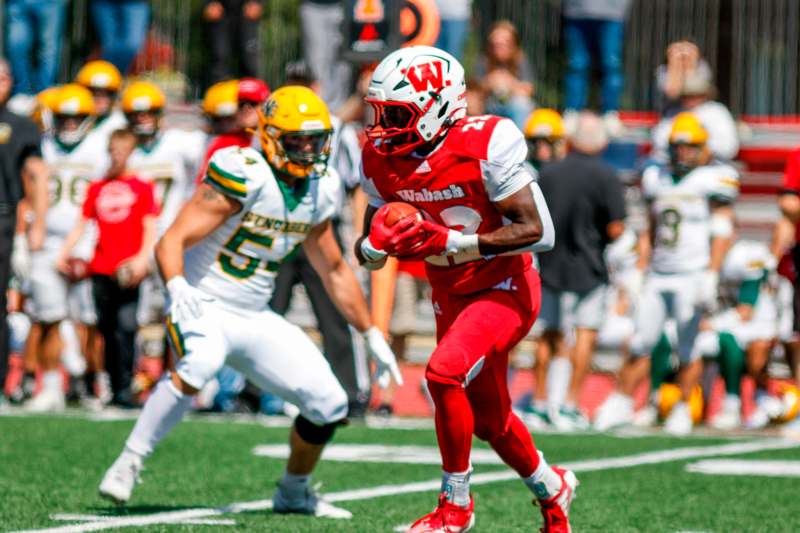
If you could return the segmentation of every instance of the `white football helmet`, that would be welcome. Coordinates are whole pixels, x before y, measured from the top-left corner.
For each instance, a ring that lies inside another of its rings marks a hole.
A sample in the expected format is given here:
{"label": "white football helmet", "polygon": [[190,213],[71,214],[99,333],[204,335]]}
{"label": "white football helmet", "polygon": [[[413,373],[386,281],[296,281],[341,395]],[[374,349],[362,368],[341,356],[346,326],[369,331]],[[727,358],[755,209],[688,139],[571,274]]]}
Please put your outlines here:
{"label": "white football helmet", "polygon": [[444,134],[449,126],[466,115],[465,76],[463,66],[449,53],[430,46],[412,46],[394,51],[380,62],[372,76],[365,101],[372,106],[375,113],[374,123],[367,127],[367,136],[379,152],[388,155],[402,155],[410,153],[418,146]]}

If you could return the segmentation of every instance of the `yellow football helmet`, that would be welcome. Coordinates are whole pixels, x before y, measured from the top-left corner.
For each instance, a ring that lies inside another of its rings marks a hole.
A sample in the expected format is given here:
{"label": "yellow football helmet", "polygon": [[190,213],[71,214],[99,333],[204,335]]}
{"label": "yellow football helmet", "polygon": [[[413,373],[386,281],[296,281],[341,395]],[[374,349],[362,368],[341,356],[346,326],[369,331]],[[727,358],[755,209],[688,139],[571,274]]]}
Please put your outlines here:
{"label": "yellow football helmet", "polygon": [[779,386],[778,394],[780,409],[775,415],[770,417],[772,423],[785,423],[790,421],[797,417],[800,410],[800,390],[794,385],[784,383]]}
{"label": "yellow football helmet", "polygon": [[57,93],[51,96],[52,100],[51,109],[54,116],[54,128],[56,137],[64,146],[74,146],[81,142],[91,128],[94,120],[95,107],[91,92],[84,86],[72,83],[64,85],[58,89]]}
{"label": "yellow football helmet", "polygon": [[49,131],[53,125],[53,110],[58,100],[59,92],[62,86],[53,86],[42,91],[36,95],[35,105],[30,118],[37,124],[42,132]]}
{"label": "yellow football helmet", "polygon": [[94,108],[94,102],[90,91],[81,85],[72,83],[61,86],[56,93],[49,96],[48,99],[51,103],[52,112],[57,116],[66,116],[93,115],[95,111]]}
{"label": "yellow football helmet", "polygon": [[89,89],[102,89],[117,93],[121,87],[122,78],[120,72],[114,65],[109,62],[101,60],[97,60],[86,63],[77,74],[76,81],[77,83]]}
{"label": "yellow football helmet", "polygon": [[210,116],[215,118],[226,117],[234,115],[238,108],[238,80],[234,79],[216,83],[208,88],[204,97],[202,106],[205,113]]}
{"label": "yellow football helmet", "polygon": [[708,139],[708,132],[697,117],[693,114],[688,112],[682,112],[675,117],[673,123],[670,133],[669,140],[670,144],[682,144],[701,145],[705,144]]}
{"label": "yellow football helmet", "polygon": [[259,121],[258,136],[267,160],[274,169],[299,178],[306,178],[317,168],[326,166],[330,150],[330,142],[332,131],[331,120],[326,104],[311,89],[301,86],[285,86],[276,90],[258,111]]}
{"label": "yellow football helmet", "polygon": [[121,102],[123,112],[127,114],[139,112],[159,112],[163,109],[166,100],[164,94],[155,84],[145,81],[137,81],[128,86],[123,92]]}
{"label": "yellow football helmet", "polygon": [[558,112],[552,109],[541,108],[531,113],[526,123],[524,133],[526,138],[532,139],[535,138],[545,138],[551,141],[559,140],[564,137],[565,133],[562,118]]}
{"label": "yellow football helmet", "polygon": [[[682,399],[682,393],[680,387],[672,383],[666,383],[661,385],[658,392],[658,410],[661,417],[666,418],[669,414],[674,406]],[[694,423],[702,422],[704,405],[702,389],[698,384],[691,392],[689,403],[690,414]]]}

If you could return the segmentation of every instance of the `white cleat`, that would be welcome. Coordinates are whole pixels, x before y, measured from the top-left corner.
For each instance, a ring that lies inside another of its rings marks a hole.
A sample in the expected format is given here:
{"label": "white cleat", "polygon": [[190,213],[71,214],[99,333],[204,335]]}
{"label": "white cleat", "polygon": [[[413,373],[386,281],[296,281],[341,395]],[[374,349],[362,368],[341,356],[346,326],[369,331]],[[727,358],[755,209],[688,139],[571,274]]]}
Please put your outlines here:
{"label": "white cleat", "polygon": [[142,469],[142,462],[141,458],[134,454],[129,452],[123,452],[107,471],[99,487],[99,493],[101,497],[111,500],[118,504],[125,504],[130,498],[134,487],[137,483],[141,483],[140,473]]}
{"label": "white cleat", "polygon": [[688,403],[681,401],[675,404],[669,415],[666,419],[664,425],[664,431],[671,435],[680,436],[685,436],[690,434],[693,427],[693,423]]}
{"label": "white cleat", "polygon": [[64,411],[66,406],[65,397],[63,393],[53,391],[43,390],[24,404],[25,410],[35,413],[58,412]]}
{"label": "white cleat", "polygon": [[578,409],[562,406],[550,414],[550,419],[557,430],[565,432],[586,431],[591,429],[591,425],[585,416]]}
{"label": "white cleat", "polygon": [[634,421],[634,402],[631,397],[615,392],[613,392],[598,409],[594,422],[594,428],[598,431],[606,431],[610,429],[630,424]]}
{"label": "white cleat", "polygon": [[769,416],[766,410],[760,406],[757,406],[748,419],[744,424],[745,428],[750,429],[761,429],[765,427],[769,424],[770,420]]}
{"label": "white cleat", "polygon": [[731,395],[724,398],[721,410],[713,418],[710,422],[711,427],[719,430],[728,431],[736,429],[741,426],[741,402],[739,398]]}
{"label": "white cleat", "polygon": [[278,489],[273,497],[273,512],[283,514],[303,514],[322,518],[343,519],[352,519],[352,513],[345,509],[333,505],[327,502],[318,494],[316,490],[310,487],[306,488],[304,495],[298,498],[289,496],[286,490],[281,483],[278,483]]}
{"label": "white cleat", "polygon": [[658,421],[658,409],[653,405],[648,403],[645,407],[635,413],[633,425],[637,427],[644,428],[654,427]]}

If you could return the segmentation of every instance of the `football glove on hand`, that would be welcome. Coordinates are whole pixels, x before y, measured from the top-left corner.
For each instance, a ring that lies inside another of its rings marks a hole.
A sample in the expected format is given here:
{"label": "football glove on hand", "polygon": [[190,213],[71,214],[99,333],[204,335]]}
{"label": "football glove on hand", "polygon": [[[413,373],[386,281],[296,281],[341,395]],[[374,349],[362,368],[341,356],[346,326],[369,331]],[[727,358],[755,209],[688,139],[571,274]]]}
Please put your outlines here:
{"label": "football glove on hand", "polygon": [[167,282],[166,287],[170,296],[169,314],[173,322],[180,323],[187,320],[191,320],[199,318],[203,312],[203,302],[209,302],[214,300],[202,292],[189,284],[183,276],[175,276]]}
{"label": "football glove on hand", "polygon": [[374,361],[376,366],[376,370],[373,376],[373,382],[377,381],[380,387],[387,388],[392,378],[398,386],[403,386],[403,380],[397,364],[395,356],[385,339],[383,334],[377,327],[373,326],[366,330],[363,335],[367,352]]}
{"label": "football glove on hand", "polygon": [[372,243],[368,236],[361,240],[360,247],[361,255],[364,260],[362,266],[368,270],[377,270],[383,267],[386,262],[388,254],[384,251],[376,248]]}
{"label": "football glove on hand", "polygon": [[471,252],[478,253],[478,235],[466,235],[456,230],[450,229],[434,222],[424,220],[415,224],[413,233],[409,230],[405,233],[392,238],[386,248],[392,248],[399,257],[416,260],[438,255],[454,255],[465,252]]}

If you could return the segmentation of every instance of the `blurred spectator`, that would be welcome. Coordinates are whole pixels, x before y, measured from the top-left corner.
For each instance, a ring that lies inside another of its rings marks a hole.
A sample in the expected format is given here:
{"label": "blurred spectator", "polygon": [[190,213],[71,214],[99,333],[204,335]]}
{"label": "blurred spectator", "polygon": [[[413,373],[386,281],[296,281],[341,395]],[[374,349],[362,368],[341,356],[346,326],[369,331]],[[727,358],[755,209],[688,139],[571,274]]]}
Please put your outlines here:
{"label": "blurred spectator", "polygon": [[471,78],[466,80],[466,86],[465,97],[467,104],[467,115],[474,116],[486,114],[486,94],[480,81]]}
{"label": "blurred spectator", "polygon": [[663,117],[672,117],[681,111],[680,97],[685,83],[688,78],[695,75],[701,76],[711,84],[712,76],[709,65],[701,55],[698,45],[690,39],[683,39],[672,43],[667,47],[665,64],[659,66],[656,73],[657,99],[657,105]]}
{"label": "blurred spectator", "polygon": [[204,0],[203,17],[206,22],[207,37],[210,54],[210,81],[214,83],[234,77],[257,77],[259,70],[259,22],[263,13],[262,0]]}
{"label": "blurred spectator", "polygon": [[225,147],[232,146],[249,147],[253,141],[253,132],[258,127],[259,119],[258,109],[268,98],[270,90],[266,83],[258,79],[252,78],[244,78],[237,81],[237,108],[235,116],[235,125],[233,129],[217,136],[210,141],[206,150],[205,156],[196,180],[198,184],[204,177],[208,162],[215,151]]}
{"label": "blurred spectator", "polygon": [[349,95],[351,70],[349,64],[339,57],[341,47],[343,42],[342,27],[344,19],[344,10],[341,0],[303,0],[300,6],[300,18],[303,41],[303,51],[306,64],[310,67],[315,77],[321,84],[321,96],[333,113],[337,113],[340,106],[344,104]]}
{"label": "blurred spectator", "polygon": [[94,254],[89,267],[92,277],[93,294],[98,316],[98,327],[105,340],[105,365],[110,375],[113,394],[112,403],[121,407],[133,407],[131,387],[137,327],[136,313],[139,296],[139,285],[148,273],[150,259],[155,240],[157,208],[152,184],[141,180],[128,172],[127,163],[137,144],[135,135],[127,130],[116,130],[110,137],[108,149],[111,163],[105,178],[90,185],[83,206],[80,220],[67,237],[57,262],[60,271],[69,273],[68,260],[74,247],[80,240],[89,221],[95,221],[98,231]]}
{"label": "blurred spectator", "polygon": [[[708,133],[707,145],[714,158],[725,162],[730,161],[736,156],[739,150],[739,144],[738,133],[735,121],[727,107],[723,104],[713,100],[714,90],[708,77],[697,69],[685,79],[680,94],[680,110],[690,112],[698,118]],[[661,120],[653,130],[653,158],[660,162],[666,162],[668,158],[669,135],[672,128],[673,116]]]}
{"label": "blurred spectator", "polygon": [[92,0],[90,9],[95,27],[100,43],[102,58],[112,63],[123,75],[127,73],[131,64],[145,41],[149,24],[150,14],[150,3],[146,0]]}
{"label": "blurred spectator", "polygon": [[630,0],[564,0],[563,7],[564,23],[563,28],[567,58],[567,71],[565,77],[565,120],[568,132],[572,130],[576,117],[575,112],[582,110],[586,107],[589,93],[589,78],[591,71],[593,50],[599,51],[599,60],[603,75],[601,94],[601,108],[606,129],[611,136],[619,136],[625,131],[617,113],[624,83],[623,70],[623,53],[624,21],[630,5]]}
{"label": "blurred spectator", "polygon": [[534,91],[534,74],[529,62],[522,49],[518,32],[514,25],[508,21],[499,21],[492,26],[486,40],[484,53],[477,65],[475,74],[480,80],[487,95],[486,108],[488,113],[511,118],[520,129],[524,127],[525,121],[533,108],[532,98]]}
{"label": "blurred spectator", "polygon": [[624,232],[625,206],[623,189],[614,169],[601,159],[601,154],[609,143],[601,118],[592,113],[583,112],[579,115],[574,133],[570,135],[571,152],[561,161],[550,163],[541,172],[539,182],[551,212],[558,245],[551,252],[538,256],[542,281],[542,301],[539,319],[543,326],[542,340],[537,347],[537,361],[541,363],[555,357],[550,366],[552,376],[548,378],[548,404],[546,413],[558,429],[587,429],[588,422],[578,409],[578,396],[589,369],[597,335],[606,312],[605,298],[608,273],[604,257],[605,246],[619,237]]}
{"label": "blurred spectator", "polygon": [[17,205],[24,196],[28,196],[28,204],[34,208],[35,221],[28,229],[28,248],[32,251],[39,250],[43,243],[45,231],[44,221],[48,198],[48,169],[41,158],[39,130],[31,120],[14,114],[6,109],[6,103],[11,93],[13,81],[10,65],[0,57],[0,404],[5,401],[3,392],[8,367],[9,345],[9,332],[7,320],[7,289],[11,273],[11,257],[17,218]]}
{"label": "blurred spectator", "polygon": [[12,66],[15,83],[13,93],[34,95],[55,83],[59,65],[66,4],[65,0],[6,0],[6,47]]}
{"label": "blurred spectator", "polygon": [[350,95],[344,103],[336,111],[336,115],[345,123],[358,123],[362,125],[370,121],[371,107],[365,103],[364,99],[375,67],[375,65],[364,65],[359,72],[354,93]]}
{"label": "blurred spectator", "polygon": [[463,59],[463,52],[471,17],[471,8],[472,0],[436,0],[436,4],[439,10],[440,18],[440,31],[439,36],[434,46],[446,51],[455,57],[460,61]]}

